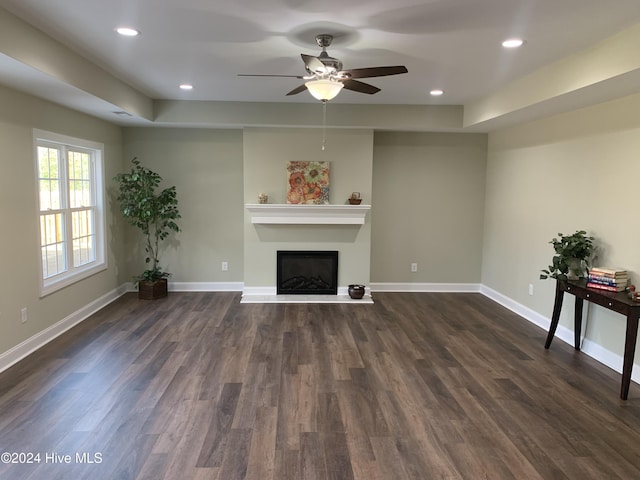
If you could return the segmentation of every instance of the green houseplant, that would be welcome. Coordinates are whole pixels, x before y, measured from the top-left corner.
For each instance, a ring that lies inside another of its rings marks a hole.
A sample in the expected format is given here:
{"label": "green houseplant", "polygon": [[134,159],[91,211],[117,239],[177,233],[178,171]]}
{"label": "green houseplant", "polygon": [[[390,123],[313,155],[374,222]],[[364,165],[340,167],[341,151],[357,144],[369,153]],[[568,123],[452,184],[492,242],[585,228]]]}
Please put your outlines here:
{"label": "green houseplant", "polygon": [[117,199],[122,214],[130,225],[137,227],[144,234],[146,255],[145,262],[149,267],[141,274],[135,277],[138,285],[140,298],[155,298],[167,296],[167,278],[171,274],[162,270],[159,263],[160,242],[168,237],[171,232],[179,232],[180,228],[175,221],[181,217],[178,208],[178,203],[175,185],[170,187],[160,190],[161,176],[147,168],[143,167],[137,158],[133,158],[131,172],[118,174],[113,179],[118,185]]}
{"label": "green houseplant", "polygon": [[546,269],[541,270],[540,279],[552,278],[564,280],[570,279],[573,280],[583,277],[589,265],[589,260],[594,250],[593,242],[594,238],[587,235],[585,230],[579,230],[570,235],[565,235],[559,232],[557,238],[553,238],[549,243],[553,245],[555,253],[552,259],[552,264]]}

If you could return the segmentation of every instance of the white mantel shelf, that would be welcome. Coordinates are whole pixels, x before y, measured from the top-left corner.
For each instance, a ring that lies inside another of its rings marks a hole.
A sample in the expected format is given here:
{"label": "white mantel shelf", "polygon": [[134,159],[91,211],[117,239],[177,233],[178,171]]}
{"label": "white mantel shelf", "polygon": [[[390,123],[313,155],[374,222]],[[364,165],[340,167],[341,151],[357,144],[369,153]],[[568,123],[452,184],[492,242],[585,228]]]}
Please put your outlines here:
{"label": "white mantel shelf", "polygon": [[251,214],[251,223],[257,224],[364,224],[366,213],[371,209],[371,205],[317,205],[313,204],[309,205],[305,204],[246,204],[245,207]]}

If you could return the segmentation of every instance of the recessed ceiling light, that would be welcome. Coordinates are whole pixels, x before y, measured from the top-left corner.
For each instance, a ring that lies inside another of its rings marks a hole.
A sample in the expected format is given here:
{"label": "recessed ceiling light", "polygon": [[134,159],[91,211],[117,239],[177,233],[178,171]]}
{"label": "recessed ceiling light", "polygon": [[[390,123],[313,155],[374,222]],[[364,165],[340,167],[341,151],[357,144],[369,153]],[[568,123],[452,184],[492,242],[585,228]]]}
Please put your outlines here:
{"label": "recessed ceiling light", "polygon": [[502,42],[502,46],[506,48],[517,48],[523,45],[524,42],[525,41],[519,38],[512,38],[506,40]]}
{"label": "recessed ceiling light", "polygon": [[430,91],[430,95],[435,96],[439,96],[444,94],[444,91],[440,89],[434,89]]}
{"label": "recessed ceiling light", "polygon": [[188,91],[193,89],[193,85],[189,84],[182,84],[178,87],[183,90]]}
{"label": "recessed ceiling light", "polygon": [[138,36],[140,33],[140,31],[136,29],[128,27],[119,27],[115,29],[117,33],[124,36],[129,36],[133,37],[134,36]]}

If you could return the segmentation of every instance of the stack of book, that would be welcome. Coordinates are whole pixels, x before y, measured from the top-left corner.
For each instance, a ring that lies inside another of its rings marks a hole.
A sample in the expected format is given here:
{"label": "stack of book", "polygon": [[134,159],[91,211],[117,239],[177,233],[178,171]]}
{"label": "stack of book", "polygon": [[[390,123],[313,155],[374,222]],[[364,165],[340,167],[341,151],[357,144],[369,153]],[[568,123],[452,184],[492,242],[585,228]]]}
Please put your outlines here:
{"label": "stack of book", "polygon": [[616,292],[624,291],[626,289],[628,281],[628,276],[626,270],[600,267],[594,267],[589,270],[587,287]]}

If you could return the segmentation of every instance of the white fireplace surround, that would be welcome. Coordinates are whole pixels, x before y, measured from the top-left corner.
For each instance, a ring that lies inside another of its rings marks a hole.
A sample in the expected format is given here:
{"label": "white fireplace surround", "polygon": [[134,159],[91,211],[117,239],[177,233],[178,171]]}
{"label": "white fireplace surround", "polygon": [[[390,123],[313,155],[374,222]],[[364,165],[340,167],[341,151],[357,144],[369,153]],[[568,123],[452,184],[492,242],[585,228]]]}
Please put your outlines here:
{"label": "white fireplace surround", "polygon": [[371,209],[371,205],[337,205],[333,204],[327,205],[303,204],[246,204],[245,208],[251,213],[251,223],[256,224],[332,224],[337,225],[344,224],[361,225],[365,223],[366,213]]}
{"label": "white fireplace surround", "polygon": [[[365,224],[366,215],[371,209],[371,205],[303,204],[245,204],[245,208],[250,214],[251,224],[282,225],[350,225],[359,226]],[[248,286],[244,285],[242,303],[357,303],[368,304],[373,303],[368,287],[364,299],[354,300],[349,297],[346,286],[338,286],[338,295],[276,295],[276,286]]]}

